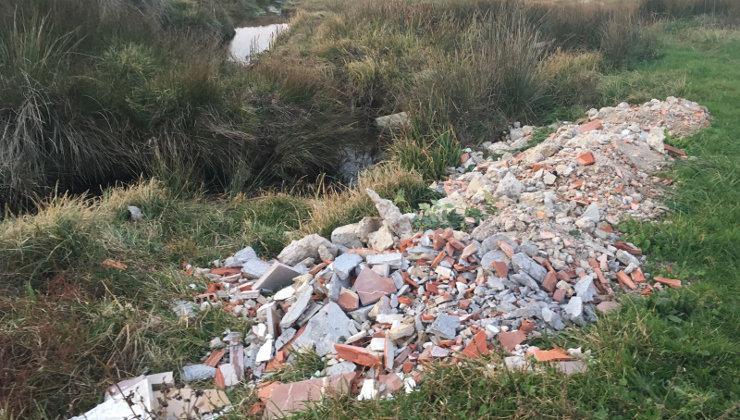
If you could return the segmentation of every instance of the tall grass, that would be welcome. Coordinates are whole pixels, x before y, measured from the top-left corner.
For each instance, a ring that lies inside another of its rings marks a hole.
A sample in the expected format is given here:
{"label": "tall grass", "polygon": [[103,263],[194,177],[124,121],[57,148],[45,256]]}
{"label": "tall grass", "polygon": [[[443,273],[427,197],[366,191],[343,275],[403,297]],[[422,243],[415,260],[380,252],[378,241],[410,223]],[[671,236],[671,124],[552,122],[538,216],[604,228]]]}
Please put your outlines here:
{"label": "tall grass", "polygon": [[330,98],[310,92],[303,101],[295,101],[292,92],[307,88],[305,77],[293,81],[278,74],[263,75],[226,61],[223,42],[232,25],[222,19],[226,4],[218,1],[189,2],[176,0],[119,1],[95,0],[34,0],[13,5],[0,4],[0,204],[16,209],[32,205],[33,196],[50,194],[54,190],[80,192],[144,176],[157,176],[179,186],[206,187],[213,191],[242,191],[333,170],[337,166],[335,142],[351,143],[366,132]]}
{"label": "tall grass", "polygon": [[[630,66],[653,55],[652,35],[645,30],[645,19],[696,13],[730,14],[732,3],[718,0],[712,9],[698,7],[698,2],[681,1],[682,9],[654,0],[603,5],[502,0],[337,1],[317,0],[302,2],[289,31],[278,38],[273,51],[252,61],[249,70],[225,61],[224,41],[233,33],[233,23],[265,3],[248,0],[31,0],[0,4],[0,203],[16,208],[54,190],[78,192],[144,176],[157,176],[174,185],[235,192],[337,172],[339,144],[377,143],[373,117],[406,110],[429,135],[452,128],[462,143],[496,139],[512,120],[540,121],[557,109],[591,106],[593,79],[609,69]],[[551,65],[553,57],[599,57],[597,66],[570,79],[571,87],[562,89]],[[573,88],[582,81],[585,89]]]}

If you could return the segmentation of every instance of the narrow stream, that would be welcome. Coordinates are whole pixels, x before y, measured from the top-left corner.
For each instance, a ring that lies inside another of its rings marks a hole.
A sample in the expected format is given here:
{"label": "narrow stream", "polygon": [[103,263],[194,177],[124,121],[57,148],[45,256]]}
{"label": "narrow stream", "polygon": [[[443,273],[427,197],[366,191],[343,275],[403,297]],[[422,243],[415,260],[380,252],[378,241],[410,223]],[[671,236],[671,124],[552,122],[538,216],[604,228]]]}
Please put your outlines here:
{"label": "narrow stream", "polygon": [[247,27],[235,28],[236,34],[230,45],[231,59],[245,64],[249,63],[251,57],[268,49],[278,34],[282,31],[287,30],[289,25],[285,23],[277,23],[264,26]]}

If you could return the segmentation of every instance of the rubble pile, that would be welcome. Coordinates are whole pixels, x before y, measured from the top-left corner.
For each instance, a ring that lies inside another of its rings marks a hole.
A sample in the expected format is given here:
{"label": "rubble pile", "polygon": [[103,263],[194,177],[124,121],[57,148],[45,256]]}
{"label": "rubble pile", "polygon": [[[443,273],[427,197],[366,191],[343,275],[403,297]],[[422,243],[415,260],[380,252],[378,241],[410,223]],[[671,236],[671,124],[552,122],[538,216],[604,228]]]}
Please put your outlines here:
{"label": "rubble pile", "polygon": [[[653,175],[673,159],[686,154],[665,144],[665,133],[693,134],[709,123],[706,109],[684,99],[668,98],[665,102],[654,100],[636,108],[626,105],[589,111],[589,120],[582,124],[564,124],[539,144],[529,147],[534,131],[533,127],[513,127],[505,140],[465,154],[462,166],[446,181],[431,185],[446,194],[430,211],[450,208],[464,216],[472,207],[487,215],[482,221],[467,218],[468,230],[437,227],[418,231],[418,214],[404,214],[390,201],[367,190],[381,216],[335,229],[329,239],[313,234],[291,243],[272,261],[263,261],[250,246],[225,259],[214,261],[212,269],[189,267],[194,275],[208,278],[211,285],[192,302],[178,301],[174,310],[183,316],[192,316],[194,310],[217,307],[256,322],[246,335],[234,331],[214,339],[201,364],[185,366],[180,376],[186,381],[212,378],[221,389],[242,382],[256,386],[263,403],[253,408],[270,418],[302,407],[305,401],[318,399],[327,392],[351,392],[359,399],[378,398],[403,389],[410,393],[423,377],[424,365],[432,361],[455,362],[501,349],[510,355],[504,359],[508,368],[536,369],[536,362],[553,363],[565,374],[584,371],[589,353],[576,349],[539,349],[525,344],[530,338],[595,321],[597,313],[617,308],[616,296],[621,292],[648,293],[655,288],[682,286],[677,280],[652,277],[640,268],[646,260],[639,248],[621,240],[614,227],[623,217],[652,220],[664,211],[658,199],[670,181]],[[306,381],[280,384],[269,378],[304,349],[324,357],[327,367]]]}

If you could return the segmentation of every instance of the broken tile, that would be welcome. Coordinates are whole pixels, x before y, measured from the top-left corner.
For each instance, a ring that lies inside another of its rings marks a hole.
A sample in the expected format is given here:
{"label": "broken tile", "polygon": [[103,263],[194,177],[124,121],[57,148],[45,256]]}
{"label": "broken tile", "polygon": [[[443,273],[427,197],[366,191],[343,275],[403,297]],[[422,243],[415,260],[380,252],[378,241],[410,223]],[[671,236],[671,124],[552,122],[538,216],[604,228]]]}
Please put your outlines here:
{"label": "broken tile", "polygon": [[520,344],[525,341],[526,341],[527,337],[523,331],[518,330],[516,331],[498,333],[498,337],[499,341],[504,349],[509,352],[511,352],[515,349],[516,345]]}
{"label": "broken tile", "polygon": [[257,280],[252,287],[256,290],[263,290],[276,291],[292,284],[294,278],[300,275],[301,273],[284,264],[276,262]]}
{"label": "broken tile", "polygon": [[353,372],[345,374],[322,378],[311,379],[303,381],[276,385],[270,390],[270,394],[265,403],[265,409],[264,418],[268,419],[277,418],[281,418],[293,411],[301,410],[305,408],[307,403],[311,401],[318,401],[327,394],[345,394],[349,392],[351,388],[351,384],[357,374]]}
{"label": "broken tile", "polygon": [[354,284],[355,289],[363,306],[376,302],[382,296],[397,292],[393,281],[389,278],[380,276],[368,267],[366,267],[357,278]]}

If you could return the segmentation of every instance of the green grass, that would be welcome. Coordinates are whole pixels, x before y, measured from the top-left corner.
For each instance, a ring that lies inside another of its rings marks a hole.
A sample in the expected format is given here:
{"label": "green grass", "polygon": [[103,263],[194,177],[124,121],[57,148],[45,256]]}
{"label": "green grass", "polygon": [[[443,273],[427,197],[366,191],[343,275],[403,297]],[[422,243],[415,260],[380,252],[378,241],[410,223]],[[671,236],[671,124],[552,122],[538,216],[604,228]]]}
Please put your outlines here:
{"label": "green grass", "polygon": [[561,346],[581,346],[596,356],[587,373],[565,377],[557,373],[531,374],[492,372],[484,365],[475,363],[459,367],[440,367],[433,370],[419,392],[384,402],[358,403],[345,398],[329,400],[298,416],[302,418],[495,418],[737,418],[740,413],[740,334],[737,326],[740,319],[738,260],[740,253],[740,173],[737,162],[740,157],[740,124],[735,115],[740,106],[740,41],[737,31],[722,31],[720,37],[709,36],[717,30],[703,28],[696,23],[677,22],[666,25],[660,59],[631,71],[612,76],[628,84],[643,79],[645,91],[662,98],[667,77],[678,73],[685,77],[685,95],[709,108],[715,117],[711,127],[679,143],[694,159],[678,164],[670,174],[679,184],[670,202],[672,213],[665,223],[625,223],[627,238],[643,248],[652,261],[651,274],[681,278],[688,287],[679,291],[669,290],[647,298],[623,299],[621,310],[580,331],[568,331],[551,340],[542,340],[540,344],[554,342]]}

